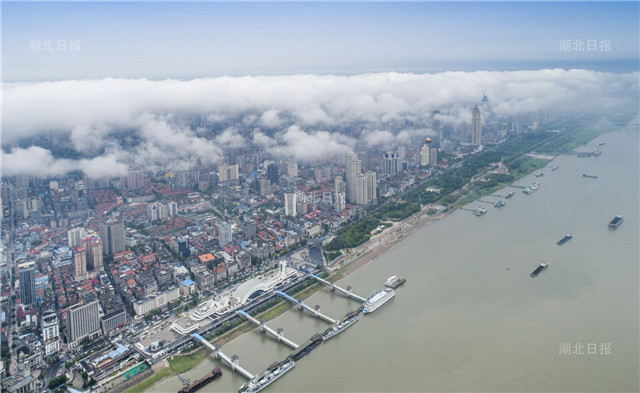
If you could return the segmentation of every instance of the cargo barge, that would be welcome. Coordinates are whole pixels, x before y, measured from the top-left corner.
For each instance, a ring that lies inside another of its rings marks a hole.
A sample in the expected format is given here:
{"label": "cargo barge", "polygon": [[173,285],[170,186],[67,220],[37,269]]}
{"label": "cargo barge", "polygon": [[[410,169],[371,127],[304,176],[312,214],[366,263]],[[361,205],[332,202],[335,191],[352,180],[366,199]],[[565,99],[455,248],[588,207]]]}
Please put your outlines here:
{"label": "cargo barge", "polygon": [[623,216],[621,215],[616,215],[610,222],[608,225],[609,229],[614,229],[618,227],[623,220]]}
{"label": "cargo barge", "polygon": [[206,385],[213,380],[221,376],[222,374],[220,367],[215,367],[211,372],[195,382],[188,386],[186,386],[179,390],[178,393],[192,393],[198,390]]}
{"label": "cargo barge", "polygon": [[267,368],[262,374],[254,378],[240,387],[238,391],[240,393],[256,393],[263,389],[272,383],[294,367],[295,363],[292,359],[288,358],[283,361],[274,363]]}
{"label": "cargo barge", "polygon": [[572,239],[572,235],[570,234],[566,234],[564,237],[557,242],[558,245],[562,245],[564,244],[571,239]]}
{"label": "cargo barge", "polygon": [[583,173],[582,176],[586,178],[589,178],[598,179],[598,176],[594,175],[590,175]]}
{"label": "cargo barge", "polygon": [[530,272],[530,277],[534,278],[536,277],[543,271],[547,268],[549,264],[546,262],[542,261],[538,267],[531,273]]}
{"label": "cargo barge", "polygon": [[301,346],[292,353],[287,359],[291,359],[297,361],[308,354],[314,349],[321,343],[323,342],[323,337],[319,334],[314,334],[307,342],[305,345]]}

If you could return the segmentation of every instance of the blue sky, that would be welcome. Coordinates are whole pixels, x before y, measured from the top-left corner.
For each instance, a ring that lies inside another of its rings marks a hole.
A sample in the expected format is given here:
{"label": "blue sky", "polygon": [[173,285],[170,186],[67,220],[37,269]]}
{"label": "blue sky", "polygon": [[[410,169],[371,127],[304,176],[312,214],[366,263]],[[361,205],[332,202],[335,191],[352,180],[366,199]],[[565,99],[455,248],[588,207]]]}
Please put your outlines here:
{"label": "blue sky", "polygon": [[[559,66],[628,71],[638,68],[638,3],[578,3],[474,2],[452,3],[421,2],[403,3],[274,3],[160,2],[126,3],[102,2],[46,3],[2,2],[3,63],[4,81],[73,79],[115,77],[178,78],[187,79],[206,76],[260,74],[315,73],[347,74],[378,71],[427,71],[493,69],[534,69]],[[584,42],[610,40],[611,51],[566,52],[558,49],[561,39]],[[59,41],[79,43],[79,51],[61,50]],[[53,43],[53,51],[38,50],[33,47],[37,41]]]}

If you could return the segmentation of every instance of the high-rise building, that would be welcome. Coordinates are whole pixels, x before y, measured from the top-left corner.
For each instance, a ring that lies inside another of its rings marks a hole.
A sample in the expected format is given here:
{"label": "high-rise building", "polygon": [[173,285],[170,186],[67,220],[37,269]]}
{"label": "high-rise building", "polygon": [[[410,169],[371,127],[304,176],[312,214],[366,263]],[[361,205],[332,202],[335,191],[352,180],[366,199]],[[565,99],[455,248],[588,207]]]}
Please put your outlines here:
{"label": "high-rise building", "polygon": [[105,223],[100,222],[99,229],[99,234],[103,243],[102,245],[104,255],[113,255],[119,252],[125,251],[125,231],[123,222],[110,219]]}
{"label": "high-rise building", "polygon": [[279,184],[279,182],[278,166],[272,163],[268,165],[267,170],[267,177],[270,181],[272,186],[273,185]]}
{"label": "high-rise building", "polygon": [[467,144],[468,142],[469,137],[468,136],[468,131],[467,124],[464,120],[460,125],[460,138],[459,140],[460,144]]}
{"label": "high-rise building", "polygon": [[429,157],[429,164],[433,166],[436,166],[437,164],[437,156],[438,150],[439,149],[431,147],[433,148],[430,148]]}
{"label": "high-rise building", "polygon": [[421,160],[420,162],[421,166],[425,167],[429,165],[430,163],[430,148],[429,144],[425,143],[422,148],[420,154]]}
{"label": "high-rise building", "polygon": [[358,176],[361,175],[361,162],[358,158],[357,153],[352,153],[354,154],[349,155],[346,161],[346,193],[347,201],[351,203],[357,203],[356,199]]}
{"label": "high-rise building", "polygon": [[346,191],[346,189],[343,177],[341,176],[337,176],[334,181],[334,192],[339,193],[345,193]]}
{"label": "high-rise building", "polygon": [[397,153],[393,152],[388,152],[383,154],[384,172],[385,174],[394,175],[402,171],[401,162]]}
{"label": "high-rise building", "polygon": [[336,192],[335,194],[335,198],[334,209],[339,212],[341,212],[345,209],[346,205],[346,196],[345,192]]}
{"label": "high-rise building", "polygon": [[367,184],[366,201],[365,203],[368,203],[377,200],[377,178],[376,173],[372,171],[368,171],[365,175]]}
{"label": "high-rise building", "polygon": [[73,249],[74,267],[74,276],[77,281],[85,279],[87,275],[87,260],[86,255],[87,253],[85,247],[76,247]]}
{"label": "high-rise building", "polygon": [[220,222],[217,224],[219,245],[223,246],[231,242],[232,240],[232,231],[231,226],[229,223],[225,222]]}
{"label": "high-rise building", "polygon": [[294,217],[297,215],[296,210],[296,194],[294,193],[285,193],[285,215]]}
{"label": "high-rise building", "polygon": [[482,127],[480,111],[476,105],[472,112],[472,145],[482,145]]}
{"label": "high-rise building", "polygon": [[298,164],[294,161],[288,161],[287,164],[287,175],[292,178],[298,177]]}
{"label": "high-rise building", "polygon": [[94,270],[102,270],[103,266],[103,257],[102,242],[100,238],[96,236],[91,237],[84,238],[83,245],[86,250],[86,254],[87,266]]}
{"label": "high-rise building", "polygon": [[70,248],[79,246],[82,244],[82,240],[86,235],[85,236],[85,231],[83,227],[75,227],[77,228],[72,228],[67,231],[68,239],[68,245]]}
{"label": "high-rise building", "polygon": [[225,163],[220,163],[218,167],[218,178],[219,182],[223,183],[224,182],[238,180],[239,178],[239,165],[237,164],[229,165]]}
{"label": "high-rise building", "polygon": [[189,243],[187,238],[183,236],[182,236],[178,238],[177,239],[177,249],[178,255],[182,258],[186,258],[190,256],[190,250]]}
{"label": "high-rise building", "polygon": [[18,266],[19,270],[20,290],[20,296],[22,304],[27,305],[32,304],[36,302],[35,273],[35,262],[27,262]]}
{"label": "high-rise building", "polygon": [[242,222],[242,231],[246,237],[250,239],[251,238],[256,235],[256,225],[254,220],[252,219],[244,219]]}
{"label": "high-rise building", "polygon": [[120,177],[120,187],[130,189],[140,188],[144,186],[144,175],[142,170],[137,169],[128,171],[126,175]]}
{"label": "high-rise building", "polygon": [[59,351],[60,349],[59,328],[59,324],[57,316],[55,312],[43,313],[41,323],[42,339],[45,349],[45,358]]}
{"label": "high-rise building", "polygon": [[88,303],[73,305],[67,309],[67,318],[66,325],[68,342],[71,347],[75,347],[83,337],[90,337],[101,333],[98,304],[98,300],[93,301]]}
{"label": "high-rise building", "polygon": [[319,168],[315,168],[314,173],[315,178],[316,182],[321,183],[327,181],[331,180],[330,179],[331,172],[330,167],[321,167]]}

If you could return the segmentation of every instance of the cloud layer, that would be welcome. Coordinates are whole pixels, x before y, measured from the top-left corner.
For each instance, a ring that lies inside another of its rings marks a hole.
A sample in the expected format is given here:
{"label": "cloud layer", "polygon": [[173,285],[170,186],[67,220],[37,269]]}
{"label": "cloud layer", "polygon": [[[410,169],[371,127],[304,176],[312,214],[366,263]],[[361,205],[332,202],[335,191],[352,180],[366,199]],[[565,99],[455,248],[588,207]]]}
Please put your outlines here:
{"label": "cloud layer", "polygon": [[[580,70],[549,69],[534,71],[499,72],[448,72],[436,74],[384,73],[348,76],[314,75],[226,77],[189,80],[106,79],[100,80],[75,80],[39,83],[15,83],[3,85],[3,174],[28,173],[55,176],[79,168],[91,176],[119,174],[133,163],[153,171],[187,169],[196,165],[207,165],[219,161],[227,147],[240,147],[254,142],[276,156],[303,160],[351,151],[359,142],[368,147],[381,147],[408,142],[412,136],[426,135],[433,122],[470,121],[471,108],[481,100],[483,92],[488,95],[492,114],[497,117],[516,116],[549,109],[570,113],[597,113],[638,111],[638,73],[617,74]],[[54,157],[50,151],[39,147],[17,148],[19,142],[51,134],[64,135],[83,159],[62,159]],[[343,131],[354,127],[362,131],[356,138]]]}

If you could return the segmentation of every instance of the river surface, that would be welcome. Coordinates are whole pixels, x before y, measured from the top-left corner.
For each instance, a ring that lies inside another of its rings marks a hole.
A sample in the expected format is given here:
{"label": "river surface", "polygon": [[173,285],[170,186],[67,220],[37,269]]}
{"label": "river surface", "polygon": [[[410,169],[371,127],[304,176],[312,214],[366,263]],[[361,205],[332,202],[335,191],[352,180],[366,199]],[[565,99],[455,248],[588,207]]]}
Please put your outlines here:
{"label": "river surface", "polygon": [[[512,190],[517,193],[500,210],[487,203],[475,202],[466,208],[485,206],[489,212],[479,218],[461,209],[422,229],[337,283],[365,297],[380,289],[388,276],[395,274],[408,278],[405,285],[397,289],[396,297],[372,314],[362,315],[357,323],[341,334],[324,343],[298,362],[293,370],[268,387],[264,392],[395,392],[466,391],[514,392],[560,391],[602,392],[639,391],[639,184],[638,132],[615,132],[597,138],[586,150],[594,150],[593,143],[605,142],[600,157],[559,156],[544,169],[542,177],[527,176],[514,184],[540,183],[541,187],[530,196],[511,186],[495,193],[503,195]],[[239,356],[241,365],[258,374],[274,361],[284,359],[291,350],[254,330],[222,346],[225,353]],[[272,328],[283,327],[286,336],[300,344],[329,325],[292,309],[269,323]],[[336,318],[358,307],[358,303],[324,289],[304,301],[311,306],[319,304],[323,313]],[[236,391],[245,380],[222,365],[223,375],[200,392]],[[194,381],[221,363],[210,358],[184,375]],[[176,392],[182,385],[176,377],[156,385],[151,391]],[[537,279],[528,277],[543,259],[551,264]],[[624,222],[615,230],[608,230],[607,223],[617,214],[624,214]],[[569,232],[574,238],[560,247],[555,243]],[[583,173],[597,175],[599,179],[583,178]],[[494,201],[499,198],[487,196],[483,200]]]}

